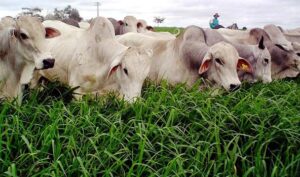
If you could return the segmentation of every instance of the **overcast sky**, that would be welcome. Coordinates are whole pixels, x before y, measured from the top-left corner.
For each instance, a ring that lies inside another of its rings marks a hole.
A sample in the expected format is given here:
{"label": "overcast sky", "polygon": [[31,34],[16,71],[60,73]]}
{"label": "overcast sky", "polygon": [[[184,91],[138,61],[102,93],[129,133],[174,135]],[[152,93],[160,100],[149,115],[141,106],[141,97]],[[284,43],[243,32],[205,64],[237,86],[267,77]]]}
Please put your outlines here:
{"label": "overcast sky", "polygon": [[[219,19],[221,25],[228,26],[236,22],[240,28],[244,26],[249,27],[262,27],[267,24],[274,24],[279,25],[285,28],[293,28],[300,27],[300,19],[299,14],[300,4],[300,0],[100,0],[101,4],[100,9],[100,16],[109,17],[113,17],[117,19],[123,19],[124,16],[129,15],[133,15],[140,19],[145,19],[150,25],[154,25],[153,20],[153,16],[161,16],[167,18],[162,26],[170,26],[185,27],[189,25],[195,25],[203,27],[208,27],[208,23],[214,13],[217,12],[221,15]],[[22,7],[39,7],[43,9],[43,14],[51,13],[55,7],[63,9],[67,5],[77,8],[84,19],[88,19],[97,16],[96,7],[93,2],[98,0],[0,0],[0,17],[9,15],[11,16],[15,16],[20,12]]]}

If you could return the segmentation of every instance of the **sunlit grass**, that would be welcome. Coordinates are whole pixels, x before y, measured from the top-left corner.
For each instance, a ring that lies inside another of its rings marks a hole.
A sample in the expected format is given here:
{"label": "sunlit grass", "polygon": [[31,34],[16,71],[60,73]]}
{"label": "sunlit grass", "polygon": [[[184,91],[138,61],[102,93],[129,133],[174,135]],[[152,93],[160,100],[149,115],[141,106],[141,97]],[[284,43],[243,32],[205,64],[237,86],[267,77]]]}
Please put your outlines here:
{"label": "sunlit grass", "polygon": [[0,171],[3,175],[36,176],[172,176],[299,176],[300,168],[300,79],[288,81],[277,81],[267,85],[262,84],[246,85],[241,89],[232,93],[225,93],[215,96],[211,96],[211,91],[199,91],[197,86],[188,90],[184,85],[170,86],[164,82],[158,86],[148,82],[144,86],[142,98],[132,105],[116,98],[113,94],[97,99],[85,98],[81,101],[64,100],[63,97],[70,96],[69,89],[61,89],[58,93],[57,84],[52,84],[40,92],[32,91],[26,98],[22,106],[17,106],[9,102],[3,102],[0,107],[0,128],[1,132],[0,145]]}

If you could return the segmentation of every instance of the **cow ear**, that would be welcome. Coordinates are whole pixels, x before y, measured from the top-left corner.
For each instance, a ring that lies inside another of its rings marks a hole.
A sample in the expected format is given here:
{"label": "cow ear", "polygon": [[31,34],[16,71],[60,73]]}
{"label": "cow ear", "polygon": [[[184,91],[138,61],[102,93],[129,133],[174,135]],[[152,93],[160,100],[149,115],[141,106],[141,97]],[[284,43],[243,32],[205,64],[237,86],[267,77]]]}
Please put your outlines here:
{"label": "cow ear", "polygon": [[108,74],[107,77],[108,78],[116,72],[121,65],[119,64],[117,65],[116,65],[111,68],[110,69]]}
{"label": "cow ear", "polygon": [[154,31],[153,32],[155,31],[153,27],[151,26],[147,26],[146,29],[150,31]]}
{"label": "cow ear", "polygon": [[201,75],[208,71],[209,68],[211,64],[211,61],[213,60],[209,59],[207,60],[205,60],[201,65],[198,72],[199,74],[200,75]]}
{"label": "cow ear", "polygon": [[211,65],[212,58],[212,54],[209,52],[207,52],[206,55],[205,55],[200,67],[198,73],[199,74],[201,75],[208,71],[208,70]]}
{"label": "cow ear", "polygon": [[120,25],[124,25],[124,22],[121,20],[119,20],[118,23]]}
{"label": "cow ear", "polygon": [[247,60],[240,58],[239,60],[238,58],[237,69],[240,70],[241,70],[248,73],[253,73],[253,70],[251,65]]}
{"label": "cow ear", "polygon": [[121,68],[121,62],[122,58],[120,53],[118,56],[116,56],[112,63],[111,63],[109,71],[107,77],[108,78],[116,72],[119,68],[120,66]]}
{"label": "cow ear", "polygon": [[47,39],[56,37],[62,34],[58,31],[58,30],[54,28],[46,27],[45,29],[46,33],[45,36]]}
{"label": "cow ear", "polygon": [[137,28],[143,28],[143,24],[140,22],[137,23]]}
{"label": "cow ear", "polygon": [[265,48],[264,42],[264,38],[262,35],[261,38],[259,42],[259,46],[258,44],[259,49],[260,49],[264,50]]}

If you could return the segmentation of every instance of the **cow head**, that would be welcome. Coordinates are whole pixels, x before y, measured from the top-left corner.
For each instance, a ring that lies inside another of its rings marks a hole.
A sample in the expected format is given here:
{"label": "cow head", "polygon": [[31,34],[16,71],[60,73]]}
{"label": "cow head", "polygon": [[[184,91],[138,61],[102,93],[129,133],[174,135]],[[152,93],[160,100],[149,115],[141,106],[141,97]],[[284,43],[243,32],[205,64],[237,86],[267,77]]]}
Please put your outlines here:
{"label": "cow head", "polygon": [[137,31],[138,33],[142,33],[147,31],[146,26],[147,28],[147,22],[145,20],[139,19],[137,23]]}
{"label": "cow head", "polygon": [[19,53],[15,56],[18,58],[29,64],[34,63],[36,69],[44,69],[53,68],[55,60],[51,55],[47,48],[46,42],[46,38],[52,38],[60,35],[59,31],[53,28],[44,28],[39,20],[36,18],[24,16],[25,17],[19,17],[16,22],[17,22],[16,28],[11,29],[11,34],[14,39],[15,37],[16,45],[16,52]]}
{"label": "cow head", "polygon": [[[252,63],[254,70],[254,78],[259,81],[261,81],[264,83],[269,83],[272,81],[271,74],[271,56],[267,48],[265,47],[264,42],[264,37],[262,36],[260,40],[258,45],[253,46],[253,54],[254,54],[253,58],[250,59],[250,63]],[[254,61],[251,61],[252,60]]]}
{"label": "cow head", "polygon": [[152,26],[148,26],[145,28],[149,31],[151,31],[155,32],[154,28]]}
{"label": "cow head", "polygon": [[116,76],[117,82],[120,88],[120,93],[124,95],[124,99],[131,102],[141,95],[141,91],[143,83],[148,74],[150,70],[150,59],[149,59],[152,55],[152,50],[146,50],[140,49],[133,47],[129,47],[126,51],[116,57],[111,64],[109,70],[108,77]]}
{"label": "cow head", "polygon": [[220,42],[212,46],[211,46],[205,56],[199,69],[199,75],[206,73],[207,79],[213,81],[218,85],[224,87],[226,90],[233,91],[239,88],[241,84],[237,73],[237,69],[242,70],[246,72],[252,73],[252,68],[249,62],[239,57],[238,53],[235,48],[231,45],[224,42]]}
{"label": "cow head", "polygon": [[300,58],[298,54],[295,51],[291,50],[290,50],[279,44],[269,45],[269,50],[271,54],[272,60],[272,77],[276,79],[279,79],[287,77],[295,77],[295,73],[300,71]]}
{"label": "cow head", "polygon": [[136,18],[132,16],[126,16],[123,21],[118,21],[118,22],[120,26],[120,33],[123,34],[130,32],[137,32],[138,30],[138,25],[137,27],[138,22]]}

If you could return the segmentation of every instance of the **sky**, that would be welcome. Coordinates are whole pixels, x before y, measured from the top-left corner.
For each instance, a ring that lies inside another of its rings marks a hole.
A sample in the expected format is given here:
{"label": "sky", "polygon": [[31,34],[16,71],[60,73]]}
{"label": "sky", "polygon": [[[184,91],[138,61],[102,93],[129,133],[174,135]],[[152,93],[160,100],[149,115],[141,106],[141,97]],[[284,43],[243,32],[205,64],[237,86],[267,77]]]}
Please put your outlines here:
{"label": "sky", "polygon": [[[196,25],[202,27],[208,27],[208,24],[214,13],[218,12],[220,15],[219,20],[221,25],[228,26],[236,22],[240,28],[245,26],[249,28],[258,27],[262,27],[268,24],[274,24],[279,25],[286,29],[290,29],[300,27],[300,16],[299,12],[300,6],[300,0],[98,0],[101,4],[100,9],[100,16],[108,17],[112,17],[118,20],[122,19],[127,15],[132,15],[140,19],[145,19],[149,25],[157,26],[153,21],[154,16],[166,17],[164,23],[160,26],[168,26],[185,27],[191,25]],[[15,16],[20,13],[22,7],[39,7],[43,9],[42,15],[52,12],[54,8],[62,9],[68,5],[78,9],[81,16],[85,19],[89,19],[97,16],[97,12],[95,4],[96,0],[0,0],[0,17],[7,16]]]}

